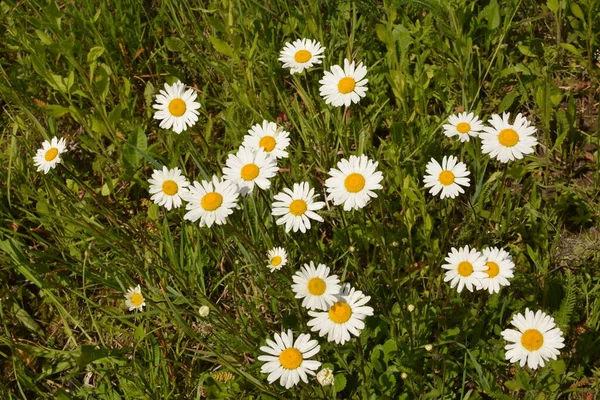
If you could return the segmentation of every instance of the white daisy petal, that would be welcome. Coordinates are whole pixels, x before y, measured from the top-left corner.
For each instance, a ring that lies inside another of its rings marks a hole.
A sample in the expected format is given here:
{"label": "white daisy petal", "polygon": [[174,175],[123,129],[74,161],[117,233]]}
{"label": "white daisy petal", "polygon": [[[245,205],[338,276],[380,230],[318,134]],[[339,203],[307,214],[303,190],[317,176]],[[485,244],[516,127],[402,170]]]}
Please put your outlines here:
{"label": "white daisy petal", "polygon": [[339,65],[335,65],[331,68],[331,72],[326,71],[323,77],[319,82],[322,86],[320,88],[320,94],[324,99],[326,103],[338,107],[344,105],[347,107],[353,102],[358,103],[368,89],[365,85],[369,81],[366,79],[362,79],[366,74],[367,70],[361,62],[355,69],[354,60],[351,64],[348,59],[344,59],[344,70]]}
{"label": "white daisy petal", "polygon": [[483,132],[479,135],[482,140],[482,152],[490,155],[490,157],[495,158],[504,163],[518,159],[522,159],[524,154],[530,154],[534,152],[534,148],[537,144],[537,138],[533,135],[536,131],[535,127],[529,125],[530,123],[522,114],[518,114],[515,119],[513,124],[509,123],[510,113],[504,113],[501,119],[499,115],[494,114],[488,122],[492,126],[484,127]]}
{"label": "white daisy petal", "polygon": [[306,181],[301,183],[295,183],[292,190],[286,189],[273,197],[277,201],[272,204],[272,215],[281,217],[276,220],[277,225],[286,224],[286,232],[292,230],[296,233],[299,229],[303,234],[311,226],[310,219],[322,221],[322,218],[314,212],[325,206],[324,202],[315,202],[314,200],[317,196]]}
{"label": "white daisy petal", "polygon": [[155,119],[161,120],[159,126],[163,129],[171,129],[178,134],[184,131],[189,127],[193,126],[198,120],[199,111],[197,111],[200,106],[195,100],[197,96],[192,89],[185,91],[185,86],[182,82],[178,81],[172,85],[165,83],[165,91],[161,90],[159,95],[156,96],[156,102],[152,106],[156,111],[154,115]]}

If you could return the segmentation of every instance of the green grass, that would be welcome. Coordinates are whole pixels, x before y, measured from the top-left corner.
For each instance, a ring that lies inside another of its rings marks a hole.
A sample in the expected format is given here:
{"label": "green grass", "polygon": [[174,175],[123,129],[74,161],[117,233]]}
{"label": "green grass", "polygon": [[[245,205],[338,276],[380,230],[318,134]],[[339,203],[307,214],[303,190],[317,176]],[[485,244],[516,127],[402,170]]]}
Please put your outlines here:
{"label": "green grass", "polygon": [[[600,201],[599,67],[593,53],[600,45],[600,3],[594,0],[416,1],[310,1],[306,2],[231,0],[205,2],[166,0],[150,2],[5,0],[0,2],[2,42],[0,64],[1,145],[0,306],[0,395],[3,399],[36,398],[239,398],[372,398],[589,398],[600,390]],[[375,309],[360,337],[340,346],[322,340],[317,358],[336,372],[336,386],[322,389],[314,380],[289,391],[268,383],[256,359],[265,339],[284,328],[306,333],[308,316],[290,290],[291,276],[305,261],[325,262],[343,279],[372,297],[369,304]],[[184,209],[167,212],[149,201],[147,180],[160,165],[179,168],[196,181],[221,173],[227,155],[237,149],[250,126],[265,119],[278,122],[291,132],[290,159],[284,160],[270,190],[243,199],[227,225],[207,229],[183,220]],[[273,195],[294,182],[309,181],[321,195],[328,170],[341,158],[363,153],[379,162],[384,188],[365,210],[348,212],[332,205],[321,213],[325,220],[305,234],[286,234],[269,213]],[[503,165],[482,154],[477,140],[464,144],[444,137],[442,127],[449,115],[464,108],[486,119],[496,112],[525,113],[538,129],[536,154]],[[466,246],[500,246],[511,252],[517,265],[512,285],[491,296],[484,292],[458,294],[443,281],[442,264],[451,247]],[[511,316],[527,307],[552,314],[567,340],[559,359],[534,372],[505,362],[501,331],[509,327]],[[202,105],[199,123],[180,135],[159,129],[151,105],[162,84],[179,79],[194,88]],[[368,95],[347,112],[326,105],[318,93],[322,71],[348,57],[368,66]],[[463,196],[443,201],[426,193],[422,181],[427,160],[454,154],[468,165],[473,183]],[[327,48],[323,66],[293,77],[276,59],[285,42],[304,37],[318,40]],[[65,136],[70,146],[61,165],[46,175],[36,172],[32,159],[42,140]],[[265,266],[266,251],[277,244],[287,248],[292,263],[272,275]],[[141,314],[126,311],[123,292],[140,283],[148,305]],[[234,378],[224,383],[212,378],[214,371],[231,371]],[[211,314],[201,319],[198,309],[208,304]]]}

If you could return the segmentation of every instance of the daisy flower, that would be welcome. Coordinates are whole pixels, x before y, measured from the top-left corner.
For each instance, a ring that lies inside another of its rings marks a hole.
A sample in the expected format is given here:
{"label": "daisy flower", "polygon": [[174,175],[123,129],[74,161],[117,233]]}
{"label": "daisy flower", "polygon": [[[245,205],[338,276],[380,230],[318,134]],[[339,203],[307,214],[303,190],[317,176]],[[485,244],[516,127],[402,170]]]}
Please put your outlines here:
{"label": "daisy flower", "polygon": [[478,290],[482,288],[481,280],[488,275],[484,272],[487,268],[485,265],[486,260],[484,256],[475,249],[469,249],[468,245],[458,250],[453,247],[448,255],[445,259],[448,264],[442,265],[442,268],[448,270],[445,275],[444,282],[450,281],[451,289],[458,285],[457,291],[460,293],[465,286],[471,293],[474,287]]}
{"label": "daisy flower", "polygon": [[430,188],[429,193],[435,196],[441,191],[441,199],[444,199],[445,197],[454,198],[460,193],[464,193],[464,189],[460,186],[470,187],[470,181],[468,175],[471,173],[466,169],[466,165],[453,156],[448,157],[444,155],[441,166],[433,157],[429,162],[426,167],[427,174],[424,178],[425,188]]}
{"label": "daisy flower", "polygon": [[213,176],[211,181],[194,182],[188,187],[188,191],[181,195],[183,199],[188,202],[186,206],[187,213],[184,215],[184,219],[194,222],[200,218],[199,227],[205,226],[211,227],[213,223],[220,225],[225,224],[227,217],[233,213],[233,209],[236,205],[239,193],[236,185],[230,181],[219,180],[216,176]]}
{"label": "daisy flower", "polygon": [[336,301],[328,310],[323,312],[313,311],[308,312],[312,318],[307,324],[314,332],[318,331],[321,337],[326,335],[329,342],[333,341],[339,344],[343,344],[351,338],[350,334],[358,337],[361,330],[365,327],[363,320],[368,316],[373,315],[373,308],[365,305],[370,300],[370,296],[365,296],[362,292],[349,287],[349,285],[345,285],[338,295]]}
{"label": "daisy flower", "polygon": [[179,208],[182,203],[182,194],[187,191],[189,184],[185,177],[181,175],[181,171],[178,167],[170,170],[164,165],[162,170],[154,170],[152,178],[147,181],[150,183],[149,193],[152,194],[151,199],[152,201],[161,206],[165,206],[166,210],[171,210],[171,208]]}
{"label": "daisy flower", "polygon": [[355,62],[350,63],[349,59],[344,59],[344,68],[342,69],[339,65],[335,65],[331,68],[331,72],[325,70],[325,76],[318,82],[322,85],[320,89],[320,95],[325,99],[326,103],[338,107],[344,105],[347,107],[352,103],[358,103],[362,97],[364,97],[368,88],[365,86],[369,79],[363,79],[367,73],[367,69],[361,62],[355,68]]}
{"label": "daisy flower", "polygon": [[289,132],[285,131],[274,123],[265,120],[260,124],[255,124],[248,130],[248,134],[244,138],[242,146],[256,150],[261,149],[276,159],[287,158],[288,154],[285,150],[288,146],[290,142],[289,137]]}
{"label": "daisy flower", "polygon": [[266,340],[267,346],[261,346],[260,350],[268,355],[258,355],[258,360],[266,362],[261,366],[261,372],[269,374],[267,379],[270,384],[278,379],[281,385],[288,389],[296,385],[302,379],[303,382],[308,383],[307,374],[311,375],[315,375],[315,371],[321,366],[321,362],[310,360],[310,358],[317,354],[320,350],[317,340],[311,340],[310,334],[300,334],[294,343],[292,330],[288,329],[287,334],[281,331],[281,334],[275,333],[274,337],[275,341],[268,339]]}
{"label": "daisy flower", "polygon": [[514,278],[513,272],[515,265],[509,253],[502,249],[494,247],[485,249],[482,252],[487,261],[484,265],[488,268],[485,270],[486,276],[481,281],[483,289],[488,289],[490,294],[499,292],[501,286],[509,286],[510,284],[507,278]]}
{"label": "daisy flower", "polygon": [[457,135],[461,142],[468,142],[471,136],[476,138],[483,129],[483,125],[481,120],[471,112],[471,113],[462,112],[457,115],[451,115],[448,119],[449,124],[443,124],[444,134],[448,137],[452,137]]}
{"label": "daisy flower", "polygon": [[504,163],[517,159],[522,159],[525,154],[530,154],[534,152],[534,148],[537,144],[537,139],[532,135],[536,132],[536,128],[530,125],[529,121],[519,113],[516,117],[513,124],[509,123],[510,113],[503,113],[502,117],[494,113],[488,123],[493,126],[483,128],[484,132],[479,135],[482,140],[482,152],[490,155],[490,157],[495,158]]}
{"label": "daisy flower", "polygon": [[320,64],[321,60],[324,56],[322,54],[325,50],[318,41],[307,39],[299,39],[291,43],[287,42],[281,52],[278,60],[284,63],[282,68],[286,68],[290,67],[290,73],[292,74],[301,72],[305,69],[311,68],[315,64]]}
{"label": "daisy flower", "polygon": [[50,169],[54,169],[61,160],[60,155],[66,151],[66,143],[64,137],[59,140],[54,136],[51,141],[45,140],[42,144],[42,148],[38,149],[36,155],[33,159],[38,172],[43,170],[46,175]]}
{"label": "daisy flower", "polygon": [[317,373],[316,378],[320,385],[323,386],[330,386],[334,384],[334,378],[333,371],[329,368],[323,368],[322,370]]}
{"label": "daisy flower", "polygon": [[264,190],[270,187],[270,179],[275,176],[278,169],[276,160],[270,156],[260,148],[256,150],[242,146],[235,155],[230,153],[226,162],[226,166],[223,170],[225,180],[229,180],[237,185],[242,196],[252,193],[255,185]]}
{"label": "daisy flower", "polygon": [[554,318],[539,310],[535,314],[527,308],[525,312],[525,316],[518,314],[514,316],[510,323],[519,330],[507,329],[501,332],[504,339],[510,343],[505,346],[506,352],[505,359],[513,363],[519,361],[521,368],[527,363],[530,368],[535,369],[539,366],[543,367],[548,359],[556,360],[560,353],[558,349],[563,348],[564,344],[563,332],[555,325]]}
{"label": "daisy flower", "polygon": [[182,82],[178,81],[172,85],[164,84],[165,90],[160,90],[160,94],[156,95],[156,103],[152,105],[154,109],[158,110],[154,115],[154,119],[161,120],[160,124],[160,128],[167,129],[173,128],[173,131],[178,134],[190,127],[195,125],[198,120],[198,110],[201,104],[195,101],[197,95],[192,88],[185,91],[185,86]]}
{"label": "daisy flower", "polygon": [[139,283],[135,288],[131,287],[127,290],[126,295],[125,293],[126,305],[130,311],[136,310],[137,311],[143,311],[143,308],[146,304],[144,298],[141,293],[141,289]]}
{"label": "daisy flower", "polygon": [[277,225],[285,224],[286,233],[292,230],[296,233],[299,229],[304,234],[311,226],[310,219],[322,222],[323,218],[314,212],[324,207],[325,202],[315,202],[314,199],[318,196],[306,181],[301,183],[294,183],[293,190],[287,188],[273,197],[277,201],[272,204],[272,216],[282,216],[275,221]]}
{"label": "daisy flower", "polygon": [[377,194],[372,191],[383,188],[379,183],[384,179],[380,171],[376,171],[379,162],[374,162],[364,155],[358,156],[351,155],[348,160],[343,159],[337,163],[338,169],[332,168],[329,172],[330,178],[327,179],[325,183],[329,194],[328,199],[332,199],[335,205],[339,205],[343,203],[345,211],[362,208],[366,206],[371,197],[377,197]]}
{"label": "daisy flower", "polygon": [[280,269],[287,264],[287,253],[285,249],[281,247],[275,247],[268,251],[268,257],[269,259],[267,267],[273,272]]}
{"label": "daisy flower", "polygon": [[306,264],[292,277],[294,284],[292,284],[292,289],[296,294],[295,298],[299,299],[303,299],[302,306],[310,310],[327,310],[332,304],[336,302],[336,297],[340,291],[339,278],[335,275],[329,275],[330,269],[323,264],[319,264],[315,269],[314,261],[310,261],[310,264]]}

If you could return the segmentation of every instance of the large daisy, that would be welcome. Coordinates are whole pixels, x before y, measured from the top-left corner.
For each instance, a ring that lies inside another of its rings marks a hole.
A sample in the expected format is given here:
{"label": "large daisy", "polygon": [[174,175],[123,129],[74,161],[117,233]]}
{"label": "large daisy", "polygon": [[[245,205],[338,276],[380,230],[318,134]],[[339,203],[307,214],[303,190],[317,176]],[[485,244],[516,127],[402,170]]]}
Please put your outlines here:
{"label": "large daisy", "polygon": [[539,310],[535,314],[527,308],[525,312],[525,316],[518,314],[513,317],[511,324],[518,329],[507,329],[501,332],[504,339],[510,343],[505,346],[506,351],[505,358],[512,363],[519,361],[520,366],[523,367],[526,363],[530,368],[535,369],[539,366],[543,367],[548,359],[556,360],[561,351],[557,350],[564,347],[564,343],[563,332],[555,326],[554,318]]}
{"label": "large daisy", "polygon": [[230,153],[226,162],[226,166],[223,170],[224,175],[224,179],[234,182],[238,187],[241,195],[252,193],[255,185],[264,190],[270,187],[270,179],[275,176],[278,169],[276,159],[269,155],[260,148],[256,150],[242,146],[235,155]]}
{"label": "large daisy", "polygon": [[485,265],[486,260],[484,256],[475,249],[469,249],[468,245],[458,250],[453,247],[448,255],[445,259],[448,264],[442,265],[442,268],[448,270],[445,275],[444,282],[450,281],[451,288],[457,287],[459,294],[465,286],[471,293],[474,286],[477,290],[481,289],[481,280],[488,275],[484,272],[487,268]]}
{"label": "large daisy", "polygon": [[141,289],[139,283],[135,288],[131,287],[128,289],[125,295],[126,305],[129,309],[129,311],[143,311],[143,308],[146,304],[144,298],[141,293]]}
{"label": "large daisy", "polygon": [[272,204],[272,215],[281,217],[276,220],[277,225],[285,224],[286,233],[292,230],[296,232],[299,230],[303,233],[311,227],[310,219],[322,222],[323,218],[314,212],[324,207],[325,202],[315,202],[314,199],[318,196],[306,181],[301,183],[294,183],[292,191],[288,187],[273,197],[277,201]]}
{"label": "large daisy", "polygon": [[295,342],[293,339],[293,331],[288,329],[287,333],[281,331],[281,334],[275,333],[273,341],[269,339],[266,340],[267,346],[261,346],[260,350],[268,355],[258,355],[258,360],[266,362],[261,366],[261,372],[269,374],[267,379],[269,383],[274,383],[278,378],[281,385],[288,389],[296,385],[302,379],[303,382],[308,383],[307,375],[315,375],[315,371],[320,367],[321,362],[309,360],[321,350],[316,339],[312,341],[309,334],[300,334]]}
{"label": "large daisy", "polygon": [[267,267],[273,272],[280,269],[287,264],[287,253],[285,249],[281,247],[275,247],[268,251],[268,263]]}
{"label": "large daisy", "polygon": [[444,155],[441,166],[433,157],[427,164],[426,169],[427,174],[424,178],[425,188],[430,188],[429,193],[435,196],[441,191],[441,198],[449,197],[454,198],[460,193],[464,193],[464,189],[460,186],[470,187],[470,180],[468,177],[470,173],[466,168],[466,165],[453,156],[448,157]]}
{"label": "large daisy", "polygon": [[60,155],[66,151],[66,143],[64,138],[58,139],[54,137],[49,141],[45,140],[42,144],[42,148],[38,149],[36,154],[33,159],[38,172],[43,170],[46,175],[50,169],[54,169],[61,160]]}
{"label": "large daisy", "polygon": [[187,191],[189,184],[185,177],[181,175],[181,171],[179,168],[169,169],[164,165],[162,170],[154,170],[152,177],[148,181],[150,184],[149,193],[152,194],[151,199],[153,201],[160,206],[164,206],[168,211],[172,208],[179,208],[182,203],[182,194]]}
{"label": "large daisy", "polygon": [[305,39],[299,39],[291,43],[287,42],[284,48],[280,53],[279,61],[284,62],[283,67],[286,68],[290,67],[290,73],[292,74],[301,72],[305,69],[311,68],[315,64],[320,64],[323,57],[322,53],[324,52],[325,48],[322,48],[320,43],[315,40]]}
{"label": "large daisy", "polygon": [[489,293],[499,292],[501,286],[509,286],[510,284],[507,278],[514,278],[513,272],[515,265],[509,253],[502,249],[494,247],[492,248],[487,248],[482,251],[483,255],[486,259],[485,266],[488,268],[484,270],[486,276],[480,280],[483,288],[489,290]]}
{"label": "large daisy", "polygon": [[287,158],[289,154],[284,150],[290,145],[289,133],[276,125],[275,123],[265,120],[260,124],[255,124],[248,130],[248,134],[244,137],[243,146],[256,150],[261,149],[276,159]]}
{"label": "large daisy", "polygon": [[534,148],[538,143],[536,137],[532,135],[536,132],[536,128],[530,125],[529,121],[519,113],[516,117],[513,124],[509,123],[510,113],[503,113],[502,117],[494,113],[488,123],[493,126],[483,128],[484,132],[480,133],[480,137],[482,140],[482,152],[490,155],[490,157],[495,158],[504,163],[517,159],[522,159],[525,154],[530,154],[534,152]]}
{"label": "large daisy", "polygon": [[343,208],[347,211],[362,208],[367,205],[371,197],[378,197],[374,190],[382,189],[380,183],[383,178],[381,171],[376,171],[379,162],[374,162],[364,155],[358,156],[351,155],[348,160],[343,159],[337,163],[338,169],[334,168],[330,169],[329,173],[330,177],[326,180],[325,184],[329,194],[328,198],[333,200],[335,206],[343,203]]}
{"label": "large daisy", "polygon": [[318,82],[322,85],[320,89],[320,95],[325,99],[326,103],[337,107],[345,105],[347,108],[352,103],[358,103],[361,98],[365,96],[368,89],[366,86],[368,79],[363,79],[367,73],[367,69],[361,62],[355,68],[355,62],[344,59],[344,68],[338,65],[334,65],[330,72],[326,70],[323,78]]}
{"label": "large daisy", "polygon": [[471,113],[462,112],[457,115],[451,115],[448,119],[449,124],[443,124],[444,134],[448,137],[458,136],[461,142],[468,142],[471,137],[477,137],[483,129],[483,125],[481,120],[471,112]]}
{"label": "large daisy", "polygon": [[236,205],[239,193],[236,185],[230,181],[219,180],[216,176],[213,176],[211,181],[194,182],[188,188],[188,192],[182,194],[183,199],[188,202],[186,206],[187,213],[184,215],[184,219],[194,222],[200,219],[199,226],[204,226],[211,227],[213,223],[220,225],[225,224],[227,217],[233,213],[233,209]]}
{"label": "large daisy", "polygon": [[164,129],[171,129],[178,134],[197,123],[199,111],[197,111],[200,107],[200,103],[195,101],[197,95],[192,88],[185,91],[185,86],[182,82],[178,81],[172,85],[164,84],[165,89],[160,91],[156,98],[156,103],[153,104],[153,108],[157,110],[154,115],[155,119],[161,120],[160,127]]}
{"label": "large daisy", "polygon": [[312,260],[310,264],[306,264],[292,277],[294,284],[292,284],[292,289],[296,295],[296,299],[303,299],[302,306],[310,310],[327,310],[336,301],[336,297],[340,291],[339,278],[335,275],[329,275],[330,269],[323,264],[319,264],[316,268]]}

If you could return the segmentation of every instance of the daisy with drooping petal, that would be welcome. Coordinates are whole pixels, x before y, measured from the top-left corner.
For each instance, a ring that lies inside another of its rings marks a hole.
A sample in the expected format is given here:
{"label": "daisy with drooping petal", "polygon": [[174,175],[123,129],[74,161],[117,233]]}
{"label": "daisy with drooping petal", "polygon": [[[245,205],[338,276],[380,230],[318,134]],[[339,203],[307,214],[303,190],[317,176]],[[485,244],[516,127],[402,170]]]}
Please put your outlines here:
{"label": "daisy with drooping petal", "polygon": [[482,288],[481,280],[488,275],[484,272],[487,268],[485,265],[486,260],[484,256],[475,249],[469,249],[468,245],[458,250],[452,246],[451,251],[445,259],[448,264],[442,265],[442,268],[448,270],[445,275],[444,282],[450,281],[451,289],[457,286],[457,292],[461,292],[464,286],[472,292],[474,287],[478,290]]}
{"label": "daisy with drooping petal", "polygon": [[301,72],[305,69],[311,68],[315,64],[320,64],[321,60],[324,56],[322,54],[325,50],[318,41],[307,39],[299,39],[291,43],[287,42],[284,48],[280,53],[279,61],[283,62],[283,68],[287,68],[290,67],[290,73],[292,74]]}
{"label": "daisy with drooping petal", "polygon": [[483,129],[483,124],[481,120],[471,112],[471,113],[462,112],[457,115],[451,115],[448,119],[449,124],[443,124],[444,134],[448,137],[452,137],[457,135],[461,142],[468,142],[471,136],[476,138]]}
{"label": "daisy with drooping petal", "polygon": [[308,360],[321,350],[317,340],[311,340],[310,334],[300,334],[295,342],[293,339],[293,334],[292,330],[288,329],[287,334],[281,331],[281,334],[275,333],[274,337],[275,341],[268,339],[266,340],[267,346],[261,346],[260,350],[268,355],[258,355],[258,360],[266,362],[261,367],[261,372],[269,374],[267,379],[270,384],[279,379],[279,383],[287,389],[293,387],[302,379],[303,382],[308,383],[307,375],[315,375],[315,371],[320,367],[321,361]]}
{"label": "daisy with drooping petal", "polygon": [[49,141],[45,140],[42,144],[42,148],[38,149],[36,154],[33,159],[38,172],[43,170],[46,175],[50,171],[48,170],[55,168],[57,163],[61,161],[60,155],[66,151],[66,143],[64,138],[58,139],[54,137]]}
{"label": "daisy with drooping petal", "polygon": [[296,233],[299,229],[304,234],[311,226],[310,219],[323,222],[323,218],[314,212],[324,207],[325,202],[315,202],[314,199],[318,196],[306,181],[301,183],[294,183],[293,190],[287,188],[273,197],[277,201],[272,204],[272,216],[282,216],[275,221],[277,225],[285,224],[286,233],[292,230]]}
{"label": "daisy with drooping petal", "polygon": [[543,367],[548,359],[556,360],[561,351],[557,350],[564,347],[564,343],[563,332],[555,326],[554,318],[539,310],[535,314],[527,308],[525,312],[525,316],[518,314],[514,316],[510,323],[519,330],[507,329],[501,332],[504,339],[510,343],[505,346],[506,352],[505,359],[513,363],[518,361],[522,368],[526,363],[530,368],[535,369],[539,366]]}
{"label": "daisy with drooping petal", "polygon": [[146,305],[145,301],[141,293],[141,289],[139,283],[135,288],[131,287],[128,289],[125,295],[126,301],[126,305],[129,309],[130,312],[134,310],[139,311],[143,311],[143,307]]}
{"label": "daisy with drooping petal", "polygon": [[466,169],[466,165],[453,156],[448,157],[444,155],[441,166],[433,157],[429,162],[426,167],[427,174],[424,178],[425,188],[430,188],[429,193],[435,196],[441,191],[441,200],[446,197],[455,198],[460,193],[464,193],[464,189],[460,186],[470,187],[470,180],[468,177],[471,173]]}
{"label": "daisy with drooping petal", "polygon": [[374,162],[364,155],[358,156],[351,155],[348,160],[343,159],[337,163],[338,169],[332,168],[329,172],[330,178],[327,179],[325,183],[329,194],[328,198],[333,199],[334,205],[339,205],[343,203],[343,207],[345,211],[362,208],[366,206],[372,197],[378,197],[374,190],[382,189],[380,183],[383,178],[381,171],[376,171],[379,162]]}
{"label": "daisy with drooping petal", "polygon": [[326,335],[329,342],[333,341],[339,344],[343,344],[351,338],[350,334],[358,337],[361,331],[365,326],[363,320],[368,316],[373,315],[373,308],[365,305],[370,300],[370,296],[365,296],[362,292],[350,287],[347,283],[340,291],[335,302],[328,310],[323,312],[309,311],[309,315],[314,318],[307,323],[313,332],[319,331],[319,336],[323,337]]}
{"label": "daisy with drooping petal", "polygon": [[482,140],[482,152],[490,155],[490,157],[495,158],[504,163],[517,159],[522,159],[525,154],[530,154],[534,152],[534,148],[538,143],[536,137],[532,135],[536,132],[536,128],[530,125],[529,121],[519,113],[516,117],[513,124],[509,123],[510,113],[503,113],[502,117],[494,113],[488,123],[493,126],[483,128],[484,132],[480,133],[480,137]]}
{"label": "daisy with drooping petal", "polygon": [[292,277],[294,284],[292,284],[292,289],[296,295],[295,298],[299,299],[303,299],[302,306],[310,310],[327,310],[336,301],[336,297],[340,291],[339,278],[335,275],[329,275],[330,269],[323,264],[319,264],[315,269],[314,261],[310,261],[310,264],[306,264]]}
{"label": "daisy with drooping petal", "polygon": [[268,251],[268,257],[269,259],[267,267],[269,268],[271,272],[281,269],[285,265],[287,264],[287,253],[285,249],[281,247],[275,247]]}
{"label": "daisy with drooping petal", "polygon": [[289,154],[284,150],[290,145],[289,133],[276,125],[275,123],[265,120],[260,124],[254,124],[248,131],[248,135],[245,136],[242,145],[255,150],[261,149],[276,159],[287,158]]}
{"label": "daisy with drooping petal", "polygon": [[181,171],[178,167],[170,170],[164,165],[162,170],[154,170],[152,178],[147,181],[150,183],[149,193],[152,194],[151,199],[152,201],[161,206],[165,206],[166,210],[171,210],[171,208],[179,208],[182,203],[182,194],[188,190],[189,183],[185,177],[181,175]]}
{"label": "daisy with drooping petal", "polygon": [[488,289],[490,294],[499,292],[501,286],[509,286],[510,284],[507,278],[514,278],[513,272],[515,265],[511,258],[509,253],[502,249],[494,247],[492,248],[487,248],[482,251],[483,255],[487,259],[485,266],[488,268],[484,271],[486,275],[481,281],[483,289]]}
{"label": "daisy with drooping petal", "polygon": [[347,108],[352,103],[358,103],[361,98],[365,96],[368,89],[366,86],[368,79],[363,79],[367,73],[367,69],[361,62],[355,68],[355,62],[350,63],[349,59],[344,59],[344,68],[342,69],[339,65],[335,65],[331,68],[331,72],[325,70],[325,76],[318,82],[322,85],[320,89],[320,95],[325,99],[326,103],[338,107],[345,105]]}
{"label": "daisy with drooping petal", "polygon": [[242,196],[252,193],[255,185],[264,190],[270,187],[270,179],[275,176],[278,169],[276,159],[270,156],[260,148],[257,150],[241,146],[235,155],[230,153],[226,162],[226,166],[223,170],[225,180],[231,181],[237,185]]}
{"label": "daisy with drooping petal", "polygon": [[204,226],[211,227],[213,223],[220,225],[225,224],[227,217],[233,213],[233,208],[237,207],[237,201],[239,193],[236,185],[230,181],[219,180],[216,176],[213,176],[211,181],[194,182],[188,187],[188,191],[181,196],[187,202],[186,207],[187,212],[184,216],[184,219],[194,222],[200,219],[199,226]]}
{"label": "daisy with drooping petal", "polygon": [[164,84],[165,89],[160,91],[156,98],[156,103],[153,104],[153,108],[157,110],[154,115],[154,119],[161,120],[160,124],[160,128],[167,129],[171,129],[178,134],[184,131],[189,127],[195,125],[198,119],[200,103],[196,102],[197,95],[192,88],[185,91],[185,86],[182,82],[178,81],[172,85]]}

